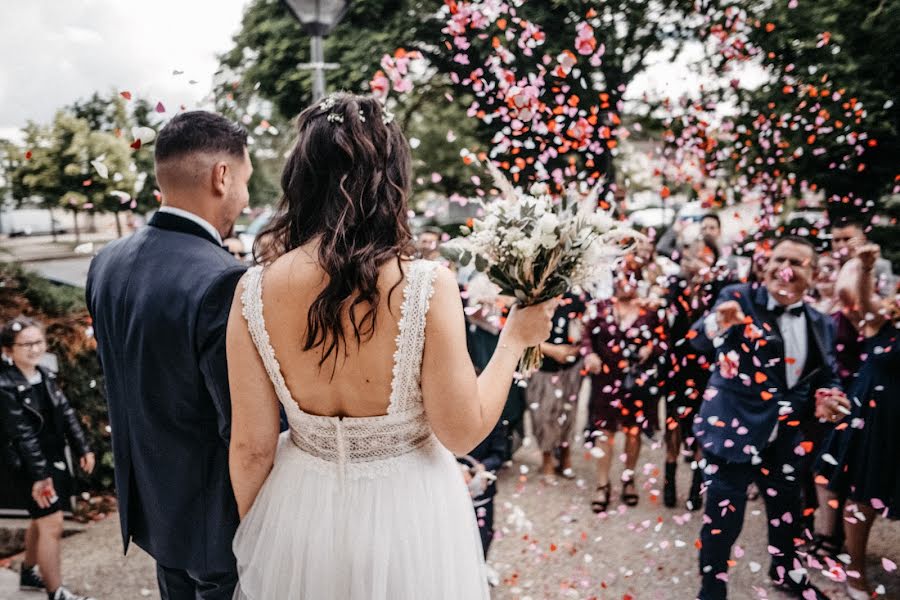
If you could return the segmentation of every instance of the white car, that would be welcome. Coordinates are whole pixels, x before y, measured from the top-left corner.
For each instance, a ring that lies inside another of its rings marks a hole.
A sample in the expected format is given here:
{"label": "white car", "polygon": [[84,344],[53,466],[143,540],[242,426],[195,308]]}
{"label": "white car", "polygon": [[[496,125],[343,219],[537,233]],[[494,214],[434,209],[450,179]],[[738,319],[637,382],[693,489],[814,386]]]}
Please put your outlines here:
{"label": "white car", "polygon": [[49,210],[33,208],[22,208],[9,211],[5,211],[0,214],[0,233],[4,233],[12,237],[36,235],[49,235],[53,233],[62,234],[67,232],[61,221],[51,214]]}
{"label": "white car", "polygon": [[274,211],[270,208],[266,208],[255,218],[250,223],[245,229],[237,234],[238,239],[242,242],[245,252],[252,253],[256,236],[268,225],[274,215]]}

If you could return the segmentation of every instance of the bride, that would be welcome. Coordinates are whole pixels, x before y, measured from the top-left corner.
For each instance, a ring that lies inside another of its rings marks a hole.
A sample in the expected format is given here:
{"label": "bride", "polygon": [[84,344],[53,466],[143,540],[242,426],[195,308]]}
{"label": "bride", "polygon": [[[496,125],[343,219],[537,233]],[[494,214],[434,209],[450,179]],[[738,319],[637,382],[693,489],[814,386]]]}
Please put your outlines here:
{"label": "bride", "polygon": [[[298,138],[282,174],[283,198],[275,219],[256,244],[261,266],[250,269],[238,286],[228,325],[227,348],[233,415],[229,469],[241,519],[233,546],[241,580],[235,597],[256,600],[288,599],[465,600],[489,597],[474,509],[452,452],[466,454],[487,436],[500,417],[517,362],[525,349],[548,338],[554,302],[511,311],[492,361],[477,378],[466,350],[464,315],[454,274],[433,262],[409,260],[410,229],[407,221],[411,163],[407,140],[376,99],[338,93],[303,111],[297,121]],[[287,415],[290,430],[279,437],[279,402]]]}

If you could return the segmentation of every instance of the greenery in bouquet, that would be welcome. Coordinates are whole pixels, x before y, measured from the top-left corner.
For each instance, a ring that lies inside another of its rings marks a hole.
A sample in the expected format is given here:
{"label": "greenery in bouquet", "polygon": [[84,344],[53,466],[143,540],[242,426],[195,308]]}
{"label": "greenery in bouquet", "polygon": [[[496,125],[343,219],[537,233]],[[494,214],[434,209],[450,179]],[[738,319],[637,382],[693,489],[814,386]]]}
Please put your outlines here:
{"label": "greenery in bouquet", "polygon": [[[520,304],[528,306],[540,303],[561,295],[574,288],[591,289],[616,259],[622,255],[641,234],[622,225],[612,217],[612,208],[603,211],[598,208],[597,187],[585,194],[573,187],[563,196],[550,195],[548,186],[541,183],[533,185],[528,193],[513,187],[495,165],[486,163],[500,193],[497,197],[482,204],[484,214],[461,232],[465,235],[451,241],[441,249],[445,257],[465,267],[472,265],[500,288],[500,294],[515,297]],[[543,360],[539,347],[527,349],[520,364],[520,372],[526,376],[538,368]]]}

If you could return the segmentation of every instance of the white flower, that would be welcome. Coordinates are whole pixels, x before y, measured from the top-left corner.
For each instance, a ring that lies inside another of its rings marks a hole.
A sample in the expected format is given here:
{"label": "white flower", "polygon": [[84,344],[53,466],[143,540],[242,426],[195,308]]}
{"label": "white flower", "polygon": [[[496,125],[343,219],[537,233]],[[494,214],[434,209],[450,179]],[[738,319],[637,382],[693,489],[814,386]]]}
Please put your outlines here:
{"label": "white flower", "polygon": [[551,249],[555,247],[559,244],[559,238],[556,232],[557,227],[560,225],[558,217],[553,213],[544,213],[538,220],[536,224],[536,234],[539,238],[540,245],[547,249]]}
{"label": "white flower", "polygon": [[606,232],[612,230],[615,226],[615,222],[611,216],[606,212],[597,211],[590,218],[591,225],[599,232]]}
{"label": "white flower", "polygon": [[546,183],[542,182],[537,182],[532,185],[530,189],[530,193],[535,196],[543,196],[549,193],[549,187]]}
{"label": "white flower", "polygon": [[537,244],[535,238],[523,238],[514,242],[513,246],[518,256],[525,258],[533,256],[537,251]]}
{"label": "white flower", "polygon": [[543,234],[554,232],[559,225],[559,220],[556,214],[552,213],[543,213],[537,221],[537,228]]}

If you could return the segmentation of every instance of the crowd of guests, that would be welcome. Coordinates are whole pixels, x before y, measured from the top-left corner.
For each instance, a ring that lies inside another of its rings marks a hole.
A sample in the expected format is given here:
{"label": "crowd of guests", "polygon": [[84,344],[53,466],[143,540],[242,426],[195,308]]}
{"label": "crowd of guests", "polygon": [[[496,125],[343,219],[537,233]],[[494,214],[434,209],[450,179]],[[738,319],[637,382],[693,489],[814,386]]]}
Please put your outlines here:
{"label": "crowd of guests", "polygon": [[[774,550],[769,575],[778,587],[800,598],[825,598],[806,575],[806,565],[818,565],[843,580],[852,599],[871,596],[865,570],[865,547],[875,517],[896,518],[900,504],[900,405],[897,280],[860,223],[843,221],[833,225],[831,246],[821,252],[805,238],[790,236],[759,240],[745,258],[723,243],[720,217],[709,213],[692,235],[682,232],[663,247],[644,240],[617,264],[608,285],[592,290],[573,290],[564,296],[555,315],[552,336],[540,347],[545,357],[540,370],[511,388],[506,413],[493,434],[480,448],[493,453],[480,466],[464,465],[468,473],[494,472],[511,457],[522,435],[525,412],[530,412],[533,433],[542,455],[540,476],[546,484],[573,477],[572,450],[584,446],[597,465],[590,508],[602,514],[614,504],[637,505],[651,485],[641,485],[636,468],[645,437],[666,444],[662,500],[668,508],[680,504],[676,478],[679,463],[690,465],[692,482],[682,501],[690,511],[705,510],[700,549],[701,598],[726,598],[730,552],[741,531],[747,501],[761,495],[769,518],[769,546]],[[498,297],[482,274],[459,273],[460,289],[467,307],[470,353],[476,365],[487,364],[510,299]],[[492,532],[494,478],[476,501],[486,551]],[[420,237],[420,255],[438,259],[439,232],[431,230]],[[579,399],[586,379],[589,383],[586,430],[575,431]],[[613,475],[616,435],[624,437],[621,471]],[[850,562],[837,558],[846,551]]]}
{"label": "crowd of guests", "polygon": [[[642,500],[637,468],[644,437],[666,445],[662,498],[665,507],[679,505],[676,475],[680,462],[691,466],[691,483],[683,501],[688,510],[706,512],[700,538],[701,598],[726,598],[730,550],[740,534],[747,500],[759,489],[769,518],[769,546],[774,550],[769,575],[783,589],[805,599],[826,597],[807,578],[805,565],[818,565],[845,580],[850,598],[871,598],[865,564],[867,539],[877,517],[900,518],[900,305],[891,265],[866,237],[864,225],[848,221],[832,226],[830,247],[822,253],[804,238],[788,236],[758,242],[745,269],[732,249],[721,245],[721,221],[714,213],[703,218],[698,232],[668,240],[639,242],[614,269],[607,286],[567,292],[554,315],[552,334],[540,347],[545,359],[539,371],[510,388],[505,414],[486,440],[459,461],[476,509],[485,555],[492,541],[496,475],[522,442],[526,412],[542,457],[540,475],[545,484],[575,477],[572,449],[586,447],[597,468],[589,507],[602,514],[615,502],[634,507]],[[21,587],[47,590],[50,598],[75,598],[61,585],[59,551],[63,513],[72,494],[73,455],[85,473],[93,470],[94,458],[77,419],[51,372],[40,364],[48,343],[41,324],[22,316],[5,324],[0,334],[4,360],[0,366],[0,422],[9,445],[3,449],[18,476],[14,484],[27,500],[33,522],[27,533]],[[458,273],[468,323],[467,344],[477,370],[485,367],[496,347],[504,313],[513,300],[499,296],[484,275]],[[440,229],[426,229],[416,238],[419,256],[439,261]],[[585,431],[575,430],[579,401],[589,383]],[[625,438],[621,471],[612,476],[615,439]],[[236,240],[225,240],[237,257],[246,255]]]}

